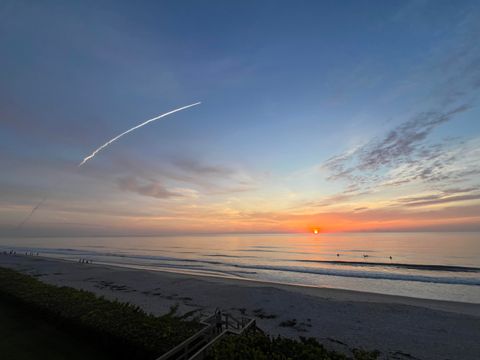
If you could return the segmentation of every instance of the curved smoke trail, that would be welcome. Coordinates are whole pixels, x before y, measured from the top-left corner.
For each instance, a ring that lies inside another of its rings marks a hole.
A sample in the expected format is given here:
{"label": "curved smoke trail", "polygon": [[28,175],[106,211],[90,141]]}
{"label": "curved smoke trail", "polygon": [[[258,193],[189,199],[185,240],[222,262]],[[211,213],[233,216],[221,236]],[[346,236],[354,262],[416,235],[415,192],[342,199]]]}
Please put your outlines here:
{"label": "curved smoke trail", "polygon": [[85,164],[88,160],[92,159],[96,154],[123,136],[149,123],[179,111],[195,106],[201,104],[201,102],[196,102],[198,103],[191,104],[171,111],[150,119],[124,132],[113,138],[98,148],[91,154],[83,159],[79,164],[78,167],[80,167]]}
{"label": "curved smoke trail", "polygon": [[[80,167],[95,156],[99,152],[123,136],[149,123],[157,120],[179,111],[201,104],[201,101],[196,103],[192,104],[178,108],[150,119],[122,133],[113,138],[98,148],[91,154],[83,159],[79,164],[78,167]],[[35,206],[33,208],[26,218],[17,226],[17,229],[21,229],[25,223],[27,223],[37,209],[46,201],[47,197],[45,197]]]}
{"label": "curved smoke trail", "polygon": [[27,216],[17,227],[17,229],[23,228],[22,227],[32,216],[37,209],[46,201],[47,197],[44,197],[37,205],[33,207],[31,211]]}

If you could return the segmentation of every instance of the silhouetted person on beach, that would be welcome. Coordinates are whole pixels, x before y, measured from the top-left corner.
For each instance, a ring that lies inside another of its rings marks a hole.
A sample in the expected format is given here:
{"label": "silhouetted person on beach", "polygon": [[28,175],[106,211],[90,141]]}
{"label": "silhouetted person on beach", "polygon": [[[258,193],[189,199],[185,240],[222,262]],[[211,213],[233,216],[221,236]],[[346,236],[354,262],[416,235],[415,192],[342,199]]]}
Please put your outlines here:
{"label": "silhouetted person on beach", "polygon": [[215,312],[215,317],[216,329],[217,333],[221,333],[222,331],[222,315],[220,310],[218,308]]}

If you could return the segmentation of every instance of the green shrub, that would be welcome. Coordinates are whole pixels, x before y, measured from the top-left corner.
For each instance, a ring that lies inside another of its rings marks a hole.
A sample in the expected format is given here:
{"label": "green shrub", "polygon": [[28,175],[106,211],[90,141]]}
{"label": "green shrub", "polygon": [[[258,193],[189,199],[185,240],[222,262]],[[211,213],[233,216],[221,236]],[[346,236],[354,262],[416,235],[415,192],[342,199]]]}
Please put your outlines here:
{"label": "green shrub", "polygon": [[[298,360],[344,360],[348,359],[345,355],[325,349],[318,341],[312,338],[300,338],[300,340],[294,340],[280,337],[272,338],[259,333],[239,336],[227,336],[217,343],[209,352],[207,359],[212,360]],[[354,350],[354,355],[356,360],[374,360],[379,356],[378,352],[369,352],[358,350]],[[357,353],[362,357],[357,357]]]}
{"label": "green shrub", "polygon": [[143,359],[154,358],[174,347],[197,331],[201,326],[196,322],[182,320],[175,316],[174,311],[166,315],[158,317],[146,313],[138,307],[133,305],[107,300],[90,292],[66,287],[60,287],[43,283],[33,277],[0,267],[0,296],[23,306],[32,316],[43,316],[80,335],[95,340],[118,354],[121,358],[136,359]]}

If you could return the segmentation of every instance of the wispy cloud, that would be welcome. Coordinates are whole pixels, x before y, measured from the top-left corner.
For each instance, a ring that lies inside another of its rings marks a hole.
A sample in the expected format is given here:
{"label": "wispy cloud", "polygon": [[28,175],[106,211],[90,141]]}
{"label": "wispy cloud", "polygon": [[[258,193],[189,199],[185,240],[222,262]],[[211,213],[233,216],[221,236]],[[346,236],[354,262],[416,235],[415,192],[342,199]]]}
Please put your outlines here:
{"label": "wispy cloud", "polygon": [[194,186],[203,192],[209,194],[221,194],[243,192],[255,189],[257,185],[253,176],[243,170],[238,165],[207,162],[192,156],[183,156],[170,159],[168,169],[166,168],[161,172],[163,177],[176,181],[185,183]]}
{"label": "wispy cloud", "polygon": [[[159,199],[188,198],[196,198],[202,193],[207,195],[235,193],[249,191],[254,189],[256,185],[254,179],[246,173],[238,169],[220,164],[214,164],[202,161],[193,157],[188,157],[178,158],[176,157],[172,159],[166,159],[167,164],[159,168],[145,164],[145,171],[137,162],[135,174],[128,173],[117,177],[117,184],[120,190],[136,193],[140,195],[152,197]],[[167,183],[174,185],[166,186]]]}
{"label": "wispy cloud", "polygon": [[480,138],[476,138],[468,141],[446,141],[442,143],[430,146],[425,146],[418,149],[416,157],[399,165],[387,172],[383,178],[382,186],[393,186],[417,182],[422,182],[428,184],[439,184],[445,188],[447,188],[459,183],[468,183],[476,180],[480,174]]}
{"label": "wispy cloud", "polygon": [[172,188],[168,188],[163,185],[157,181],[153,180],[141,180],[136,177],[125,177],[117,179],[118,186],[122,190],[132,192],[145,196],[161,199],[182,198],[187,198],[196,197],[197,192],[191,189]]}
{"label": "wispy cloud", "polygon": [[[375,172],[384,168],[396,166],[406,162],[410,163],[416,159],[431,154],[425,153],[425,149],[420,146],[427,137],[437,126],[450,120],[457,114],[468,110],[470,106],[466,104],[444,112],[424,112],[401,124],[379,139],[375,139],[365,145],[358,148],[352,152],[336,156],[326,161],[322,166],[332,173],[329,177],[330,180],[346,179],[351,181],[362,182],[375,177]],[[368,176],[365,172],[369,172]]]}
{"label": "wispy cloud", "polygon": [[199,175],[212,176],[216,176],[229,177],[235,174],[235,171],[227,166],[223,165],[218,165],[206,164],[199,161],[193,158],[187,158],[179,158],[173,159],[172,163],[181,170],[187,173],[191,173]]}
{"label": "wispy cloud", "polygon": [[228,164],[200,159],[193,155],[174,156],[164,155],[154,160],[143,158],[138,158],[126,153],[114,155],[107,168],[93,164],[84,170],[83,174],[94,177],[105,179],[111,178],[122,179],[128,179],[135,178],[138,183],[146,184],[168,184],[173,188],[194,188],[198,193],[209,194],[224,194],[250,191],[257,187],[255,176],[244,170],[240,165],[232,163]]}
{"label": "wispy cloud", "polygon": [[450,203],[461,202],[472,200],[480,200],[480,188],[473,187],[475,188],[467,188],[463,189],[457,188],[451,189],[447,189],[438,193],[434,194],[425,195],[409,197],[405,197],[397,199],[396,203],[401,206],[416,207],[435,205]]}
{"label": "wispy cloud", "polygon": [[[480,200],[480,184],[478,180],[480,175],[480,137],[468,140],[456,139],[448,139],[429,145],[426,140],[435,127],[452,119],[454,115],[467,110],[468,106],[462,106],[444,113],[434,113],[424,114],[402,124],[388,133],[383,138],[373,140],[349,153],[343,154],[327,161],[322,167],[329,172],[328,179],[346,184],[343,190],[309,205],[316,207],[327,207],[341,203],[363,204],[363,199],[374,194],[389,194],[386,199],[402,189],[413,194],[423,191],[427,191],[426,195],[404,197],[394,201],[394,206],[406,207],[410,208]],[[381,202],[376,201],[377,206],[381,206]]]}
{"label": "wispy cloud", "polygon": [[[450,40],[431,50],[429,57],[432,61],[421,62],[418,67],[407,76],[406,81],[418,87],[430,83],[430,88],[422,92],[416,100],[416,107],[426,103],[428,111],[418,112],[386,133],[360,146],[333,157],[322,164],[322,169],[326,170],[328,179],[334,181],[343,181],[347,187],[339,196],[353,196],[358,193],[378,190],[378,186],[401,186],[416,182],[435,183],[444,188],[451,186],[451,182],[460,181],[464,183],[475,182],[474,177],[480,174],[479,139],[447,139],[433,144],[429,136],[440,126],[455,119],[459,115],[469,111],[478,104],[480,81],[480,46],[477,38],[480,27],[476,15],[466,13],[461,21],[452,26],[452,36]],[[408,6],[401,10],[408,13],[413,10]],[[400,93],[405,97],[408,93]],[[400,21],[402,16],[394,21]]]}

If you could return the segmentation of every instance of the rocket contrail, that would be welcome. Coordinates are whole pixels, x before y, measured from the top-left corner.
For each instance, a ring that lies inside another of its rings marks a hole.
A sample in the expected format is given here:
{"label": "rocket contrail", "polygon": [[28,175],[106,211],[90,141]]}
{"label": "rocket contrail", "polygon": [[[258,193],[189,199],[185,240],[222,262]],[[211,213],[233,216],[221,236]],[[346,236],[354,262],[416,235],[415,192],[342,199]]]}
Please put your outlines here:
{"label": "rocket contrail", "polygon": [[31,217],[38,208],[45,202],[47,198],[45,196],[37,205],[33,207],[31,211],[28,215],[17,227],[18,229],[22,228],[22,227]]}
{"label": "rocket contrail", "polygon": [[[150,119],[128,130],[113,138],[98,148],[93,153],[86,157],[79,163],[78,167],[80,167],[95,156],[99,152],[123,136],[149,123],[157,120],[179,111],[201,104],[201,101],[196,103],[181,107],[158,116]],[[21,229],[25,223],[29,220],[37,209],[45,202],[47,198],[45,197],[35,206],[33,208],[26,218],[18,225],[17,229]]]}
{"label": "rocket contrail", "polygon": [[86,157],[79,163],[78,168],[85,164],[88,160],[92,159],[96,154],[123,136],[149,123],[157,120],[179,111],[195,106],[201,104],[201,102],[196,102],[198,103],[191,104],[171,111],[150,119],[124,132],[113,138],[95,150],[93,153]]}

